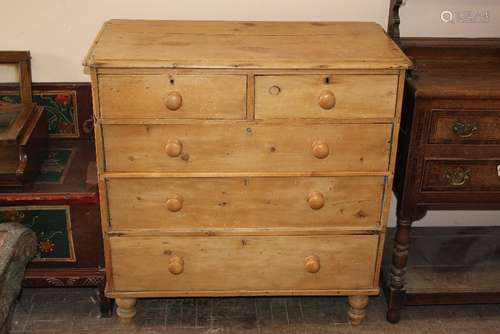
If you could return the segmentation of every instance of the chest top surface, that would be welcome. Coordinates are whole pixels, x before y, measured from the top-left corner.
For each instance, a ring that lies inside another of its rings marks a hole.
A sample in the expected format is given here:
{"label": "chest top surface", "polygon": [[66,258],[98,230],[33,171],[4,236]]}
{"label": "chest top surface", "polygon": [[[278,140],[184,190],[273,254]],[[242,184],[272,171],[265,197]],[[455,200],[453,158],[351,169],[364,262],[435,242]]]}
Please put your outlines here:
{"label": "chest top surface", "polygon": [[137,20],[110,20],[104,24],[85,60],[85,65],[91,67],[126,68],[136,67],[147,68],[179,68],[226,69],[230,68],[249,69],[404,69],[411,66],[411,62],[377,23],[359,22],[241,22],[219,21],[159,21]]}

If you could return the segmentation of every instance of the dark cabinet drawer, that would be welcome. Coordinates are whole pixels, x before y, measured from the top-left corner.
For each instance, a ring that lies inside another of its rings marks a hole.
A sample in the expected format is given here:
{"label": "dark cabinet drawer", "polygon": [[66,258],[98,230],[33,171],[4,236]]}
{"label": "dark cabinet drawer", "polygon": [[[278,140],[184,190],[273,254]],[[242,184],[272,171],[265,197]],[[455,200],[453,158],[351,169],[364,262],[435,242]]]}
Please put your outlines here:
{"label": "dark cabinet drawer", "polygon": [[500,110],[443,110],[433,110],[431,117],[429,139],[429,144],[500,144]]}
{"label": "dark cabinet drawer", "polygon": [[456,192],[467,191],[471,192],[482,191],[489,191],[496,192],[500,191],[500,160],[462,160],[458,161],[440,160],[426,160],[424,170],[424,177],[422,187],[422,191],[451,191]]}

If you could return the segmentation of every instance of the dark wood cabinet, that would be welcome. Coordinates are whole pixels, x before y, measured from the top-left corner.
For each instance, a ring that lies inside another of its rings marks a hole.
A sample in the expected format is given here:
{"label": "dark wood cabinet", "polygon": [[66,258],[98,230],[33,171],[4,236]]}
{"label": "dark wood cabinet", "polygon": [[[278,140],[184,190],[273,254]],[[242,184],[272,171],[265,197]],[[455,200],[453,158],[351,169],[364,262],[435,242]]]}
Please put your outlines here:
{"label": "dark wood cabinet", "polygon": [[[48,84],[33,84],[33,100],[43,107],[48,116],[44,131],[49,134],[47,158],[42,161],[40,171],[33,183],[23,185],[23,191],[13,192],[5,188],[0,189],[0,223],[17,222],[29,227],[34,230],[38,238],[36,257],[29,264],[24,277],[23,287],[99,287],[101,313],[105,316],[109,316],[112,308],[111,300],[104,297],[105,278],[102,241],[100,223],[99,202],[94,144],[91,138],[93,134],[92,106],[91,99],[90,84],[82,83]],[[17,103],[20,99],[18,86],[10,84],[0,85],[0,103],[11,104]]]}
{"label": "dark wood cabinet", "polygon": [[0,193],[0,223],[18,222],[34,230],[38,239],[36,256],[29,264],[24,276],[23,287],[98,287],[100,291],[100,302],[101,310],[104,315],[109,315],[111,311],[111,301],[103,296],[105,281],[103,251],[99,214],[99,201],[95,172],[95,153],[92,142],[87,140],[59,140],[50,142],[48,157],[43,163],[40,174],[35,182],[22,192],[8,193]]}
{"label": "dark wood cabinet", "polygon": [[414,62],[415,66],[408,78],[405,92],[395,178],[394,190],[398,199],[397,214],[397,227],[387,242],[383,270],[383,282],[389,306],[387,317],[390,322],[399,322],[401,309],[406,305],[500,302],[499,290],[491,286],[492,279],[500,277],[500,243],[493,236],[498,235],[499,228],[481,227],[481,221],[471,221],[469,228],[433,227],[411,229],[413,223],[423,218],[428,210],[463,210],[500,209],[500,40],[488,39],[454,39],[404,38],[397,39],[405,52]]}

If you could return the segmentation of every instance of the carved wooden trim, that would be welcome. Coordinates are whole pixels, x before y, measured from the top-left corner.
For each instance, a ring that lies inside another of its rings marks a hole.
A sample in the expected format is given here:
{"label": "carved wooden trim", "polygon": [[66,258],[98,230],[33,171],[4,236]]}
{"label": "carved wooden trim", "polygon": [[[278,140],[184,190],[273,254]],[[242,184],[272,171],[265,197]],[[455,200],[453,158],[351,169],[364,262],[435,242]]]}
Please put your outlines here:
{"label": "carved wooden trim", "polygon": [[390,0],[389,13],[388,26],[387,31],[389,35],[395,42],[399,44],[400,42],[400,21],[401,23],[399,12],[401,6],[403,2],[403,0]]}

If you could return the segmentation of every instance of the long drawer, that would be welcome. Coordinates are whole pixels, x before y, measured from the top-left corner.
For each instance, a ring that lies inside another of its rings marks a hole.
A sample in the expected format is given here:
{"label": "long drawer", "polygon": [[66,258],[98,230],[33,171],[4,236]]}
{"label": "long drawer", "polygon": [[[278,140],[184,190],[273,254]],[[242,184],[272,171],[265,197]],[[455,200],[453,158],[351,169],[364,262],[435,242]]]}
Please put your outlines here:
{"label": "long drawer", "polygon": [[425,163],[422,187],[422,191],[436,191],[459,192],[470,191],[468,192],[489,191],[500,192],[500,159],[497,160],[427,160]]}
{"label": "long drawer", "polygon": [[375,229],[380,225],[380,216],[385,177],[301,177],[231,178],[111,178],[106,181],[110,214],[111,227],[118,230],[135,229],[200,229],[223,228],[261,228],[284,229],[292,227],[313,228],[334,227]]}
{"label": "long drawer", "polygon": [[140,118],[179,119],[243,119],[246,115],[246,90],[247,80],[245,75],[161,75],[104,75],[99,78],[99,91],[100,111],[102,118],[125,118],[129,119]]}
{"label": "long drawer", "polygon": [[268,291],[333,290],[375,288],[375,268],[378,245],[378,235],[298,237],[290,236],[264,237],[110,237],[112,259],[113,287],[114,291],[176,291],[181,295],[183,291],[195,292],[200,291],[253,291]]}
{"label": "long drawer", "polygon": [[395,113],[398,82],[398,76],[394,75],[275,75],[271,76],[255,76],[255,119],[285,118],[321,118],[344,119],[355,119],[385,117],[394,117]]}
{"label": "long drawer", "polygon": [[430,125],[429,143],[434,144],[487,144],[500,145],[500,110],[470,110],[438,109],[432,111]]}
{"label": "long drawer", "polygon": [[126,172],[213,172],[278,172],[282,171],[297,172],[336,171],[387,172],[391,140],[392,124],[266,124],[241,122],[232,124],[216,123],[207,125],[189,124],[124,125],[103,124],[105,167],[107,171]]}

